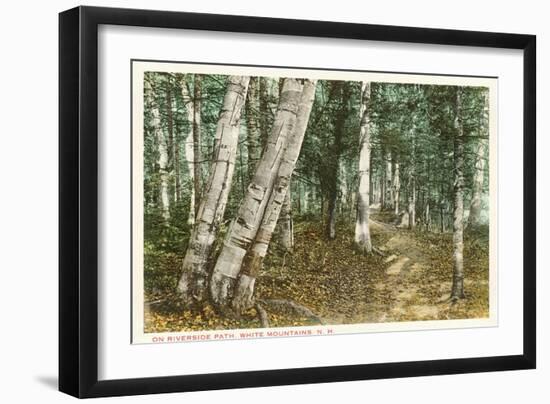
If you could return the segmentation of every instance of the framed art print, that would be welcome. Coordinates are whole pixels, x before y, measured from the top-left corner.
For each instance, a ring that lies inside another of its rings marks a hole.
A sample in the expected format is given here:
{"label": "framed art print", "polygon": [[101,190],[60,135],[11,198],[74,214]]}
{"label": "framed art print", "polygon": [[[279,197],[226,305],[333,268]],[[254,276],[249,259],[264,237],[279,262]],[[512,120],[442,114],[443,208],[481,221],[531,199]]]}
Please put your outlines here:
{"label": "framed art print", "polygon": [[78,397],[90,397],[535,368],[535,36],[170,12],[80,7],[60,14],[60,390]]}

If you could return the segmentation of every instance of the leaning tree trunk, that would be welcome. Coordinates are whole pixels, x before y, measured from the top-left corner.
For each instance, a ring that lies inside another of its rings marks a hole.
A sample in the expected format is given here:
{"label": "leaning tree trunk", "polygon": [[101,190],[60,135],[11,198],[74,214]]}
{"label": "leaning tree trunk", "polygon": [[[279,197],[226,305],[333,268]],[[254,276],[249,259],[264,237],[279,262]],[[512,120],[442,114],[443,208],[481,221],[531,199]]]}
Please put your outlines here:
{"label": "leaning tree trunk", "polygon": [[253,305],[253,296],[255,279],[261,267],[283,206],[286,196],[290,194],[290,180],[300,153],[315,95],[316,80],[305,80],[296,116],[296,122],[287,142],[273,187],[259,228],[251,245],[244,258],[238,282],[232,303],[232,308],[237,314]]}
{"label": "leaning tree trunk", "polygon": [[259,162],[254,176],[247,189],[236,216],[229,229],[219,256],[213,270],[210,285],[211,297],[214,304],[223,310],[227,308],[244,258],[248,249],[253,242],[262,219],[278,170],[281,160],[281,155],[285,148],[288,136],[292,132],[296,119],[302,88],[300,80],[288,78],[284,82],[275,119],[263,154]]}
{"label": "leaning tree trunk", "polygon": [[188,304],[194,301],[200,302],[204,299],[208,276],[207,263],[216,235],[221,220],[222,220],[230,190],[234,171],[239,134],[241,113],[245,100],[249,81],[249,77],[237,76],[230,76],[219,117],[215,135],[215,157],[211,167],[209,178],[199,205],[196,220],[183,263],[182,273],[178,285],[178,290],[184,302]]}
{"label": "leaning tree trunk", "polygon": [[256,166],[260,158],[262,149],[260,130],[260,104],[259,77],[252,77],[250,81],[245,108],[246,114],[247,138],[248,159],[247,163],[248,179],[251,180],[255,172]]}
{"label": "leaning tree trunk", "polygon": [[456,110],[455,125],[454,148],[454,167],[455,171],[454,188],[453,236],[453,261],[454,263],[452,284],[451,299],[456,300],[464,298],[464,282],[463,259],[463,211],[464,165],[464,141],[462,109],[462,87],[456,88]]}
{"label": "leaning tree trunk", "polygon": [[357,195],[357,213],[355,229],[355,243],[359,250],[370,255],[372,251],[372,245],[369,226],[370,175],[370,155],[371,149],[370,142],[369,121],[370,83],[365,82],[362,84],[361,99],[362,103],[360,113],[360,149],[358,173],[359,173],[359,185]]}
{"label": "leaning tree trunk", "polygon": [[185,157],[187,162],[190,179],[192,184],[188,220],[188,225],[193,225],[195,222],[195,158],[194,150],[195,151],[193,135],[194,134],[193,127],[194,118],[193,107],[193,101],[191,97],[185,75],[181,82],[181,94],[184,102],[186,118],[189,129],[185,135]]}

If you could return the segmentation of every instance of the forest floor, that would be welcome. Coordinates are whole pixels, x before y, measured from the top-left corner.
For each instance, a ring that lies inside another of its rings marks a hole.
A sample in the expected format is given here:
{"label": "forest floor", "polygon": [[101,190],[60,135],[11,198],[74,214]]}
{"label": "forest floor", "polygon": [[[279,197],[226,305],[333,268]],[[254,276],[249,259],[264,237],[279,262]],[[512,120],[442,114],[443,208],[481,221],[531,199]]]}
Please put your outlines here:
{"label": "forest floor", "polygon": [[[466,234],[464,255],[465,287],[466,298],[455,303],[449,301],[452,271],[452,234],[403,229],[391,224],[391,215],[381,214],[374,209],[370,225],[373,243],[383,254],[365,256],[355,250],[353,242],[353,224],[339,223],[336,240],[327,240],[321,224],[304,221],[295,223],[295,247],[292,254],[270,253],[265,262],[265,266],[257,280],[256,296],[263,302],[281,302],[294,303],[311,311],[316,316],[306,316],[291,305],[277,305],[263,304],[271,327],[312,325],[321,322],[325,325],[475,318],[486,318],[489,314],[489,277],[488,240],[486,234]],[[183,310],[176,301],[160,299],[160,304],[146,304],[145,332],[183,331],[217,329],[254,328],[261,327],[256,308],[251,309],[237,320],[218,316],[213,308],[207,305],[199,310]]]}

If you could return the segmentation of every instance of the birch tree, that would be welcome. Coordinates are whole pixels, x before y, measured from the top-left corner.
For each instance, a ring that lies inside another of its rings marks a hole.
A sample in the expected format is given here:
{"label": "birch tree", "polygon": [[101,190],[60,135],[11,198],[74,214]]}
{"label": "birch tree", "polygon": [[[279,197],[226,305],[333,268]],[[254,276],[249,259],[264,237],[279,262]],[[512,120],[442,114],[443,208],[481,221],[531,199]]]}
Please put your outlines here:
{"label": "birch tree", "polygon": [[240,125],[241,113],[246,97],[250,77],[236,76],[230,76],[217,124],[215,139],[215,157],[211,167],[209,178],[199,205],[196,219],[182,267],[182,273],[177,288],[184,302],[188,304],[194,301],[199,302],[204,299],[208,276],[207,263],[227,202],[233,177]]}
{"label": "birch tree", "polygon": [[212,301],[219,307],[228,307],[241,266],[246,253],[254,240],[262,219],[279,167],[288,137],[294,127],[302,90],[302,85],[300,80],[288,78],[284,80],[280,96],[279,104],[273,125],[267,141],[265,150],[257,166],[254,176],[247,189],[236,216],[232,222],[217,261],[213,270],[210,287]]}
{"label": "birch tree", "polygon": [[392,183],[393,179],[392,170],[392,163],[391,165],[392,158],[391,151],[387,149],[384,156],[385,161],[384,178],[385,183],[384,186],[384,199],[385,205],[381,208],[391,210],[392,209],[394,200],[393,199],[393,190]]}
{"label": "birch tree", "polygon": [[194,189],[193,193],[195,210],[198,209],[201,193],[202,171],[201,169],[202,165],[201,140],[201,109],[202,87],[202,76],[199,74],[195,74],[194,77],[193,114],[193,156],[194,160],[193,167],[193,179]]}
{"label": "birch tree", "polygon": [[190,204],[188,216],[188,224],[193,225],[195,222],[195,169],[195,155],[194,122],[193,101],[191,97],[186,76],[182,78],[180,85],[181,87],[181,93],[184,104],[185,112],[185,116],[188,123],[188,130],[185,134],[185,141],[184,145],[185,155],[188,167],[190,181],[192,185],[191,189]]}
{"label": "birch tree", "polygon": [[468,223],[468,227],[477,228],[481,223],[481,219],[482,197],[486,162],[487,140],[481,136],[487,135],[483,132],[488,131],[488,123],[485,117],[488,113],[488,94],[484,94],[484,104],[482,120],[479,125],[481,130],[483,130],[476,146],[475,161],[475,168],[473,180],[472,199],[471,199]]}
{"label": "birch tree", "polygon": [[451,298],[453,301],[464,298],[464,288],[463,251],[464,247],[463,238],[463,204],[464,182],[464,133],[462,111],[462,87],[456,87],[456,102],[455,106],[456,110],[455,120],[454,149],[454,169],[455,173],[454,182],[454,187],[453,236],[453,272]]}
{"label": "birch tree", "polygon": [[476,149],[476,153],[475,170],[474,174],[472,196],[469,213],[468,223],[468,227],[475,228],[481,224],[481,217],[482,199],[484,176],[487,143],[485,139],[480,139]]}
{"label": "birch tree", "polygon": [[355,227],[355,243],[359,250],[370,255],[372,251],[372,245],[369,224],[370,177],[370,152],[371,154],[369,119],[370,83],[363,81],[361,92],[360,125],[360,148],[358,172],[359,172],[359,187],[357,193],[357,213]]}
{"label": "birch tree", "polygon": [[152,123],[158,147],[158,158],[157,162],[159,171],[160,181],[160,189],[159,189],[161,205],[162,216],[165,221],[168,221],[170,217],[170,204],[168,182],[169,184],[168,159],[168,149],[166,139],[161,125],[160,114],[158,106],[153,99],[151,103],[152,107],[151,109],[152,115]]}
{"label": "birch tree", "polygon": [[414,229],[416,226],[416,174],[416,132],[413,122],[413,126],[411,129],[410,133],[411,153],[411,161],[409,169],[408,184],[408,220],[409,218],[408,227],[410,229]]}
{"label": "birch tree", "polygon": [[179,200],[181,195],[180,179],[179,152],[178,135],[179,135],[175,129],[175,124],[172,88],[173,86],[171,74],[166,74],[165,79],[165,92],[166,98],[165,103],[169,144],[170,150],[168,154],[171,158],[172,162],[173,180],[173,200],[176,204]]}
{"label": "birch tree", "polygon": [[291,188],[290,184],[289,184],[281,209],[281,211],[277,225],[279,229],[278,239],[280,247],[286,252],[291,251],[294,245],[293,223],[292,214],[292,205]]}
{"label": "birch tree", "polygon": [[400,185],[400,166],[398,161],[397,160],[394,164],[393,183],[394,212],[395,216],[399,214],[399,207]]}
{"label": "birch tree", "polygon": [[247,168],[249,180],[253,178],[256,166],[260,158],[262,149],[260,130],[260,99],[259,78],[253,76],[250,81],[246,104],[245,108],[246,112],[247,140],[248,156]]}

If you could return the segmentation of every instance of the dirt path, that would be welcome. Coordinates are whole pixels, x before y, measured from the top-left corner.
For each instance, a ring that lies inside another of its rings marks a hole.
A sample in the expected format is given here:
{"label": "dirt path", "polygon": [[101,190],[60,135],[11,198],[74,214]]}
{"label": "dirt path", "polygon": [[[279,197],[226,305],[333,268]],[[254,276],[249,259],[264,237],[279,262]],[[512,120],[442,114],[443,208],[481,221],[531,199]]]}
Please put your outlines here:
{"label": "dirt path", "polygon": [[[377,246],[384,254],[385,274],[373,286],[374,292],[380,298],[374,299],[365,299],[357,303],[356,313],[352,316],[340,315],[336,313],[325,319],[328,323],[336,324],[349,323],[371,323],[416,320],[427,320],[439,318],[440,310],[445,309],[446,305],[441,304],[435,305],[420,291],[422,282],[429,278],[429,260],[408,230],[374,220],[370,221],[371,234],[384,233],[392,234],[389,240],[381,246]],[[377,210],[372,209],[373,213]]]}
{"label": "dirt path", "polygon": [[386,278],[374,287],[391,296],[392,304],[378,318],[378,322],[401,321],[412,317],[418,320],[438,319],[441,305],[433,305],[419,290],[423,279],[428,279],[429,262],[423,253],[416,244],[414,239],[404,230],[396,229],[396,233],[381,249],[389,254],[384,262],[388,265],[386,269]]}

